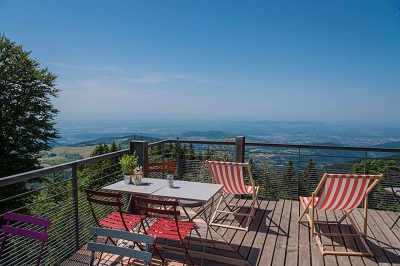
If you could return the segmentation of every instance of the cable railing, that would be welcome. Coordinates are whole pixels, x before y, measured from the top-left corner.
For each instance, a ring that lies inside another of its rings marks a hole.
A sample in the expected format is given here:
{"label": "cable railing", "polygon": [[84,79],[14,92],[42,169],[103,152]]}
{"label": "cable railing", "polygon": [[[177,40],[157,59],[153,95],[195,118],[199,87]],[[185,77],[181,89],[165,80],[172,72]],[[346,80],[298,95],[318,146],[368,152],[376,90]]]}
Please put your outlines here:
{"label": "cable railing", "polygon": [[[211,176],[204,160],[217,160],[245,162],[250,163],[256,185],[260,186],[259,196],[264,198],[298,200],[299,195],[309,195],[315,188],[324,172],[339,173],[374,173],[378,171],[384,173],[386,165],[400,165],[400,149],[390,149],[312,145],[302,145],[259,143],[246,143],[242,137],[221,141],[167,140],[148,144],[142,141],[132,141],[130,148],[123,150],[11,176],[0,179],[0,222],[2,222],[6,211],[28,214],[53,220],[48,232],[49,238],[42,260],[42,265],[57,265],[87,243],[90,239],[88,227],[95,225],[84,192],[84,188],[98,189],[122,179],[122,174],[119,164],[119,159],[122,155],[136,153],[139,157],[139,163],[149,162],[170,161],[176,162],[176,179],[200,182],[211,182]],[[0,260],[0,265],[8,265],[35,264],[35,247],[34,243],[16,238],[12,238],[6,243],[5,255]],[[392,195],[386,192],[383,188],[389,186],[388,181],[385,177],[370,195],[369,208],[396,211],[400,210]],[[101,210],[105,217],[110,211],[106,208]],[[128,204],[128,195],[124,195],[124,204]],[[0,231],[0,240],[4,236]],[[162,173],[158,178],[163,178]]]}

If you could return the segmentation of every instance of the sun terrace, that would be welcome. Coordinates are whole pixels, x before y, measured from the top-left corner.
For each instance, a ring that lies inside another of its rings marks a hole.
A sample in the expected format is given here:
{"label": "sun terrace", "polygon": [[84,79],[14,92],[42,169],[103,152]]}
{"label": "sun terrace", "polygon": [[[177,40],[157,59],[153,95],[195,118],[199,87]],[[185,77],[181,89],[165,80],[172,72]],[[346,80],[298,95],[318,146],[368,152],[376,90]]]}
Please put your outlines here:
{"label": "sun terrace", "polygon": [[[204,161],[210,160],[250,162],[255,183],[260,189],[258,196],[260,203],[248,231],[216,227],[212,229],[213,243],[207,241],[206,245],[193,233],[191,237],[190,253],[197,265],[400,265],[400,222],[394,225],[399,214],[400,208],[393,195],[383,189],[390,186],[386,175],[369,195],[368,210],[367,244],[375,257],[344,256],[328,255],[322,256],[308,226],[297,222],[302,209],[298,200],[300,195],[310,196],[324,173],[372,173],[389,161],[400,166],[400,149],[391,149],[306,145],[290,145],[246,142],[244,137],[236,137],[235,141],[211,141],[169,140],[152,143],[141,141],[132,141],[128,149],[16,175],[0,179],[0,203],[1,207],[0,219],[4,218],[5,207],[13,206],[8,211],[28,214],[49,219],[52,223],[48,231],[49,239],[45,246],[41,265],[89,265],[90,252],[86,250],[87,243],[93,240],[88,229],[95,224],[83,190],[87,188],[98,189],[123,179],[118,160],[122,155],[136,153],[139,157],[139,165],[150,162],[174,161],[176,165],[175,179],[199,182],[211,182],[211,175]],[[5,249],[6,255],[1,258],[0,265],[31,265],[35,263],[38,248],[35,243],[14,238],[7,242]],[[358,238],[335,236],[321,239],[329,249],[340,251],[362,250],[362,244]],[[173,248],[165,255],[169,265],[182,265],[183,257],[178,251],[178,245],[171,243],[160,243]],[[340,225],[321,226],[321,230],[333,233],[352,231],[347,221]],[[220,215],[219,219],[226,225],[235,226],[245,223],[244,218]],[[354,219],[359,225],[363,225],[363,208],[353,211]],[[120,260],[127,262],[126,258],[107,256],[108,265],[117,265]],[[250,198],[231,196],[228,200],[232,203],[246,203]],[[326,211],[318,213],[319,217],[334,219],[340,214]],[[197,219],[200,234],[205,237],[207,225],[203,220]],[[162,262],[154,255],[152,263],[159,266]],[[126,207],[130,198],[126,194],[123,198]],[[28,188],[21,193],[17,186]],[[103,209],[104,217],[111,211]],[[243,208],[245,214],[250,209]],[[141,264],[131,261],[132,265]],[[1,240],[4,234],[0,232]]]}

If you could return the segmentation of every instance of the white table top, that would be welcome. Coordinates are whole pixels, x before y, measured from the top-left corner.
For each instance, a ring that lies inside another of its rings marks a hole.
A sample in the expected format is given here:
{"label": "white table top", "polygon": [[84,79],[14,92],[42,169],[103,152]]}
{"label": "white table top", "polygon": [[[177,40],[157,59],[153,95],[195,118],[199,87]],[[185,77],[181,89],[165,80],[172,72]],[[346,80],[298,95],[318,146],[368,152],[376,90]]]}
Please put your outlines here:
{"label": "white table top", "polygon": [[150,195],[168,185],[167,180],[163,179],[147,178],[142,178],[142,184],[137,186],[138,185],[130,184],[125,184],[122,180],[116,183],[106,186],[101,189],[127,193],[145,195]]}
{"label": "white table top", "polygon": [[206,202],[214,196],[222,189],[223,185],[219,184],[201,183],[197,182],[183,181],[174,180],[173,183],[174,187],[170,188],[166,186],[158,190],[151,194],[152,196],[165,197],[177,199],[192,200]]}

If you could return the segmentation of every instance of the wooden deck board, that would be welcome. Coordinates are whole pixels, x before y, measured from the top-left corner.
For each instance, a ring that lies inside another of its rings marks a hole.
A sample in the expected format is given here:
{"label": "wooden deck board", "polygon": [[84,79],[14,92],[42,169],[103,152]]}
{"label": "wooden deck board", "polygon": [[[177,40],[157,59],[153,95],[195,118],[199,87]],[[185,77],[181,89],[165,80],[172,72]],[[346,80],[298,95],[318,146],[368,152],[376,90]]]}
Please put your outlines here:
{"label": "wooden deck board", "polygon": [[299,234],[299,225],[297,222],[297,220],[299,216],[299,210],[298,205],[295,201],[290,201],[290,211],[289,209],[290,216],[288,233],[287,242],[287,252],[285,261],[285,265],[296,265],[298,264],[299,252],[298,246]]}
{"label": "wooden deck board", "polygon": [[262,257],[261,254],[263,248],[265,244],[266,237],[268,232],[268,230],[277,230],[276,225],[275,227],[272,223],[272,219],[271,219],[273,212],[274,212],[277,201],[267,201],[269,202],[263,202],[267,204],[266,208],[262,211],[264,211],[264,215],[253,242],[253,246],[251,248],[250,246],[250,251],[248,256],[247,259],[251,264],[252,265],[260,265],[260,261]]}
{"label": "wooden deck board", "polygon": [[[261,208],[257,210],[248,232],[232,229],[223,228],[214,226],[211,232],[215,242],[216,250],[208,240],[205,253],[203,253],[203,244],[194,231],[192,235],[192,244],[190,250],[196,264],[211,265],[257,265],[261,266],[268,265],[323,265],[327,266],[340,265],[364,265],[368,266],[383,265],[400,265],[400,227],[397,225],[390,229],[399,213],[383,211],[369,210],[367,242],[375,256],[372,258],[351,256],[336,256],[330,255],[322,256],[314,237],[310,237],[310,231],[307,223],[299,224],[297,220],[302,209],[298,201],[263,199],[261,203]],[[323,237],[323,242],[327,244],[327,248],[339,251],[347,251],[362,250],[361,242],[358,238],[348,237]],[[62,266],[77,265],[82,266],[89,264],[90,252],[83,248],[61,264]],[[247,217],[234,218],[229,215],[220,214],[218,218],[226,225],[245,225]],[[168,257],[175,261],[168,261],[166,265],[182,265],[183,256],[176,253],[180,243],[172,245],[175,251],[166,253]],[[342,225],[326,225],[323,230],[346,233],[353,232],[346,219]],[[355,221],[362,229],[363,221],[363,209],[357,209],[353,211]],[[326,212],[318,213],[320,219],[326,218],[333,220],[340,217],[340,213]],[[196,219],[199,225],[199,232],[205,239],[206,229],[206,223],[200,219]],[[250,199],[229,198],[230,203],[250,204]],[[152,265],[161,265],[159,258],[155,257]],[[242,208],[240,212],[249,212],[250,208]],[[114,256],[109,256],[110,260],[115,260]],[[131,265],[141,265],[135,262]]]}

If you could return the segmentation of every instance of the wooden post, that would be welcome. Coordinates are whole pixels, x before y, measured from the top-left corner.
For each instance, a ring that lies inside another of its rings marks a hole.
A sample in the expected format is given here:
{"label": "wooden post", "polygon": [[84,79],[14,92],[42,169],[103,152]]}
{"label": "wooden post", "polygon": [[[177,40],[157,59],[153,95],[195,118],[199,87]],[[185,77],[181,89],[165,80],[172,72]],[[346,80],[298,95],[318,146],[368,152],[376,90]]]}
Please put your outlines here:
{"label": "wooden post", "polygon": [[245,158],[245,137],[243,136],[237,136],[236,139],[236,156],[235,161],[241,163],[243,163]]}
{"label": "wooden post", "polygon": [[148,142],[146,141],[139,141],[135,140],[130,142],[130,146],[129,153],[131,155],[135,152],[138,157],[138,166],[142,166],[144,170],[145,169],[145,165],[148,161]]}
{"label": "wooden post", "polygon": [[[245,137],[243,136],[236,136],[236,152],[235,161],[241,163],[245,162],[244,161],[245,155]],[[242,197],[242,196],[237,194],[233,197],[241,199]]]}

